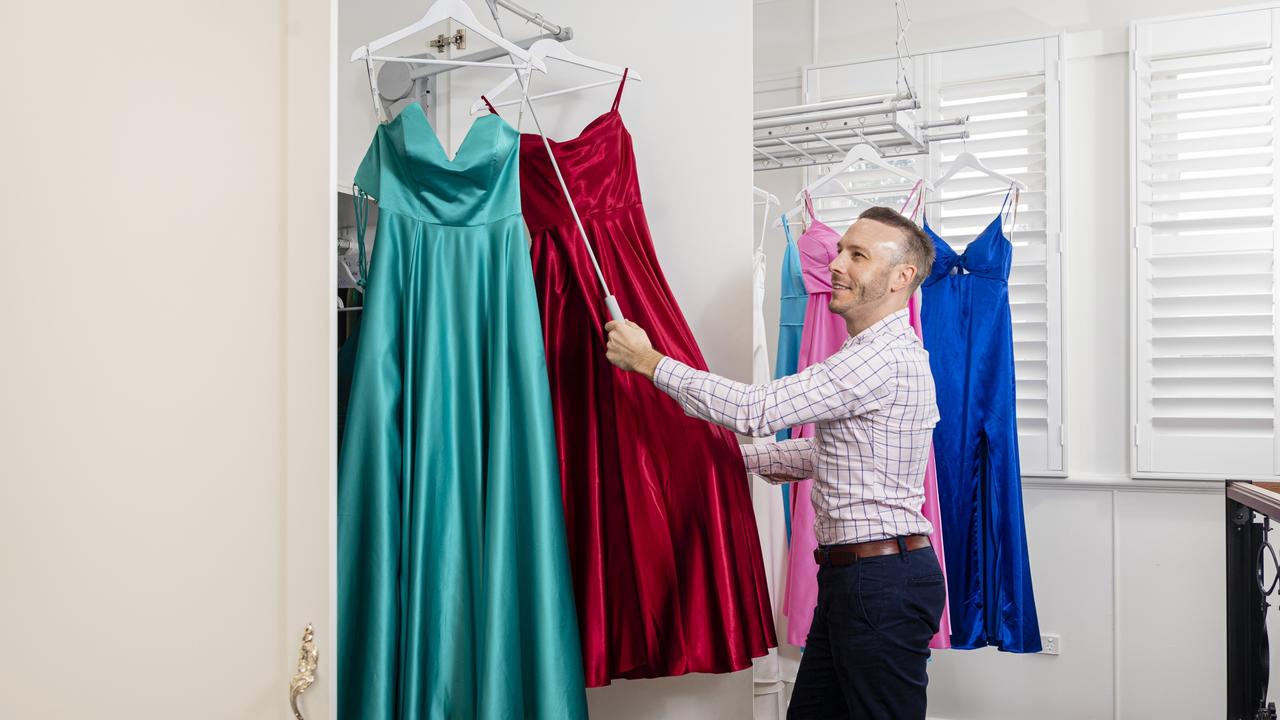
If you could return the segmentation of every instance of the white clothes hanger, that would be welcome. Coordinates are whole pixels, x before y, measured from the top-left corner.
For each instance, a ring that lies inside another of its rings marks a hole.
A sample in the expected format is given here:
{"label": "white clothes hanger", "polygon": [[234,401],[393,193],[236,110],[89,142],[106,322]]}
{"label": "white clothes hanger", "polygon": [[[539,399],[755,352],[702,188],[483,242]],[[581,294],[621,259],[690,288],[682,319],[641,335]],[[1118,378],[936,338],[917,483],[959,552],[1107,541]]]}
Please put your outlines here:
{"label": "white clothes hanger", "polygon": [[[388,46],[402,39],[443,21],[452,20],[471,30],[495,45],[505,50],[513,57],[533,65],[534,68],[545,72],[545,65],[531,56],[528,52],[481,24],[468,5],[462,0],[436,0],[422,18],[409,26],[368,43],[354,51],[350,58],[351,63],[372,56],[373,52]],[[397,59],[402,61],[452,65],[473,64],[462,61],[403,59]],[[483,63],[491,67],[499,66]]]}
{"label": "white clothes hanger", "polygon": [[[529,49],[529,54],[539,60],[554,59],[616,76],[622,76],[626,71],[628,80],[643,81],[638,73],[610,64],[582,57],[576,54],[559,40],[552,38],[544,38],[533,43]],[[483,98],[493,101],[503,93],[518,82],[519,78],[513,73],[505,78],[473,104],[470,111],[473,115],[488,108]],[[610,80],[561,90],[537,96],[530,96],[531,100],[611,84],[615,81]],[[495,104],[496,107],[523,103],[522,99]],[[527,81],[528,69],[517,70],[525,74]]]}
{"label": "white clothes hanger", "polygon": [[[534,95],[529,95],[528,100],[538,100],[555,96],[567,94],[597,87],[608,86],[616,87],[619,81],[615,79],[601,81],[592,83]],[[493,105],[498,108],[522,104],[526,101],[522,97],[521,99],[511,100],[500,102]],[[479,102],[483,103],[483,99]]]}
{"label": "white clothes hanger", "polygon": [[759,254],[764,252],[764,243],[767,233],[769,213],[771,207],[782,207],[777,197],[771,193],[760,188],[753,186],[753,195],[760,200],[755,205],[763,204],[763,210],[759,235],[753,244],[754,252]]}
{"label": "white clothes hanger", "polygon": [[[542,61],[483,25],[463,0],[437,0],[428,9],[422,18],[407,27],[372,41],[356,49],[350,57],[350,62],[365,61],[376,113],[380,122],[388,121],[378,91],[376,72],[372,61],[461,66],[473,66],[497,68],[531,67],[545,73],[547,68]],[[448,20],[452,20],[506,51],[515,60],[520,60],[521,64],[482,63],[470,61],[374,56],[374,52],[427,28]]]}
{"label": "white clothes hanger", "polygon": [[[811,195],[811,200],[815,201],[828,198],[843,198],[861,201],[860,195],[884,194],[882,190],[873,188],[860,191],[850,191],[842,181],[834,177],[826,184],[833,184],[837,186],[836,192]],[[780,227],[783,221],[783,217],[787,217],[788,222],[793,223],[800,219],[804,211],[804,202],[799,202],[777,218],[773,224],[774,227]]]}
{"label": "white clothes hanger", "polygon": [[778,198],[773,194],[758,187],[753,186],[753,195],[757,198],[765,202],[766,206],[770,204],[780,207],[782,206]]}
{"label": "white clothes hanger", "polygon": [[952,161],[947,170],[932,186],[936,188],[942,185],[962,170],[968,169],[976,171],[1015,187],[1019,190],[1025,191],[1027,187],[1024,183],[1004,174],[998,172],[986,166],[978,158],[968,151],[963,151]]}
{"label": "white clothes hanger", "polygon": [[795,201],[799,202],[806,193],[812,195],[814,191],[830,182],[856,164],[864,162],[903,178],[913,184],[923,180],[926,188],[932,190],[933,185],[920,176],[888,163],[873,145],[865,141],[860,141],[852,146],[838,165],[825,175],[804,188],[796,194]]}

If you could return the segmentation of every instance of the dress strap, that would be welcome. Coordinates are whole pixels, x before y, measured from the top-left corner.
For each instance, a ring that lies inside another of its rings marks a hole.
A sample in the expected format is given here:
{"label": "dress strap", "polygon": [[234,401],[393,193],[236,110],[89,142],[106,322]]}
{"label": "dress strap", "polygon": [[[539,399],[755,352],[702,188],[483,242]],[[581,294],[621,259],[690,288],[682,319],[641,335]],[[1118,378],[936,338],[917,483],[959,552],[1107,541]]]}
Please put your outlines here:
{"label": "dress strap", "polygon": [[1013,195],[1016,185],[1011,184],[1008,189],[1002,201],[1002,204],[999,212],[1000,216],[1004,216],[1006,208],[1012,195]]}
{"label": "dress strap", "polygon": [[[1000,217],[1008,229],[1005,234],[1007,238],[1009,233],[1016,222],[1017,210],[1020,198],[1020,190],[1016,184],[1011,184],[1002,203],[1000,210]],[[1008,209],[1008,216],[1005,220],[1006,208]]]}
{"label": "dress strap", "polygon": [[618,110],[622,94],[629,71],[629,68],[625,68],[612,105],[611,112],[615,112]]}
{"label": "dress strap", "polygon": [[811,220],[816,220],[816,213],[813,205],[811,196],[808,190],[803,191],[805,206]]}
{"label": "dress strap", "polygon": [[482,95],[481,99],[489,109],[491,113],[497,115],[499,113],[486,96]]}
{"label": "dress strap", "polygon": [[[916,181],[898,213],[902,214],[913,220],[919,213],[922,204],[923,196],[923,178]],[[916,200],[915,204],[911,211],[910,215],[906,215],[907,208],[911,205],[913,198]]]}
{"label": "dress strap", "polygon": [[368,271],[368,256],[365,239],[366,227],[368,220],[368,203],[369,197],[363,189],[356,186],[353,201],[355,221],[355,227],[358,246],[358,268],[357,289],[363,294],[367,285]]}
{"label": "dress strap", "polygon": [[788,220],[785,213],[781,215],[781,221],[788,244],[793,244],[794,242]]}

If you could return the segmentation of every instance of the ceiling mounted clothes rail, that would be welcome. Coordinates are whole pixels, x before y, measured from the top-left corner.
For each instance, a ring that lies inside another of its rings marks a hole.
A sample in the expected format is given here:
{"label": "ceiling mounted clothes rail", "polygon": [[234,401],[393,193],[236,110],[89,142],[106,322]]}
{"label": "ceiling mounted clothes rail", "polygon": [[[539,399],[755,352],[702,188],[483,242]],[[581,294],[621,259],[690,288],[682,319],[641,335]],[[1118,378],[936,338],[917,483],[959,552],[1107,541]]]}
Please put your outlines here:
{"label": "ceiling mounted clothes rail", "polygon": [[[824,148],[836,152],[838,143],[862,140],[879,147],[906,144],[914,144],[908,139],[900,137],[892,126],[869,126],[865,128],[848,128],[813,130],[797,129],[784,135],[775,135],[757,138],[752,147],[771,152],[775,149],[779,151],[799,143],[809,143],[807,150],[825,152]],[[945,121],[921,127],[924,141],[943,139],[941,135],[964,137],[964,122],[958,119]],[[839,148],[839,153],[848,148]]]}
{"label": "ceiling mounted clothes rail", "polygon": [[763,170],[820,165],[835,162],[857,143],[867,143],[887,158],[926,154],[930,142],[968,138],[967,117],[927,123],[917,123],[914,116],[922,104],[913,94],[901,92],[887,95],[844,99],[764,110],[753,114],[753,161],[756,170]]}
{"label": "ceiling mounted clothes rail", "polygon": [[903,99],[888,99],[880,102],[851,104],[843,107],[789,113],[784,115],[753,119],[753,128],[758,131],[797,125],[814,124],[824,122],[855,121],[861,118],[873,118],[884,115],[890,115],[895,112],[917,110],[920,106],[919,100],[910,98]]}
{"label": "ceiling mounted clothes rail", "polygon": [[[903,157],[923,154],[926,150],[922,151],[911,141],[885,133],[868,132],[861,136],[853,133],[839,139],[824,135],[824,143],[801,143],[789,142],[785,144],[757,146],[752,147],[757,156],[754,161],[756,170],[805,167],[837,162],[847,151],[859,142],[867,142],[877,147],[885,158]],[[941,141],[967,139],[968,130],[960,129],[948,132],[930,131],[923,134],[926,145]]]}

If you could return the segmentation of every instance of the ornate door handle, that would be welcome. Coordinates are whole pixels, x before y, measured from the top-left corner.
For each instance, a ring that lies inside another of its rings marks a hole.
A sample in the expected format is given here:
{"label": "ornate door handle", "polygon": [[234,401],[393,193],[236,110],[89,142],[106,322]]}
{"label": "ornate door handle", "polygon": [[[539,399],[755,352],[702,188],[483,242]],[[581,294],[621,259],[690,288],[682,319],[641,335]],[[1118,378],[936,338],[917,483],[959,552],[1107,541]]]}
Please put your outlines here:
{"label": "ornate door handle", "polygon": [[297,671],[290,681],[290,705],[296,720],[305,720],[298,706],[298,700],[301,694],[315,682],[315,673],[318,663],[318,652],[315,647],[313,626],[309,623],[304,630],[297,667]]}

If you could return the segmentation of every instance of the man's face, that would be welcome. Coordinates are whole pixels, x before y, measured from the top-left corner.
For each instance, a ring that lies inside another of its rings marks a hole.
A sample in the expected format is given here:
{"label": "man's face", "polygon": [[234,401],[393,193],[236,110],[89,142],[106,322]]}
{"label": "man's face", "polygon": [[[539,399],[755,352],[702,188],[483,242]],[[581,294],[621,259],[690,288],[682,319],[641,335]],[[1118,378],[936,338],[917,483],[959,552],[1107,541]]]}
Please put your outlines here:
{"label": "man's face", "polygon": [[839,242],[837,256],[829,265],[833,288],[829,308],[831,312],[842,315],[858,307],[876,305],[887,297],[896,275],[901,274],[901,264],[894,261],[902,256],[903,239],[899,230],[874,220],[862,219],[857,221],[848,229]]}

